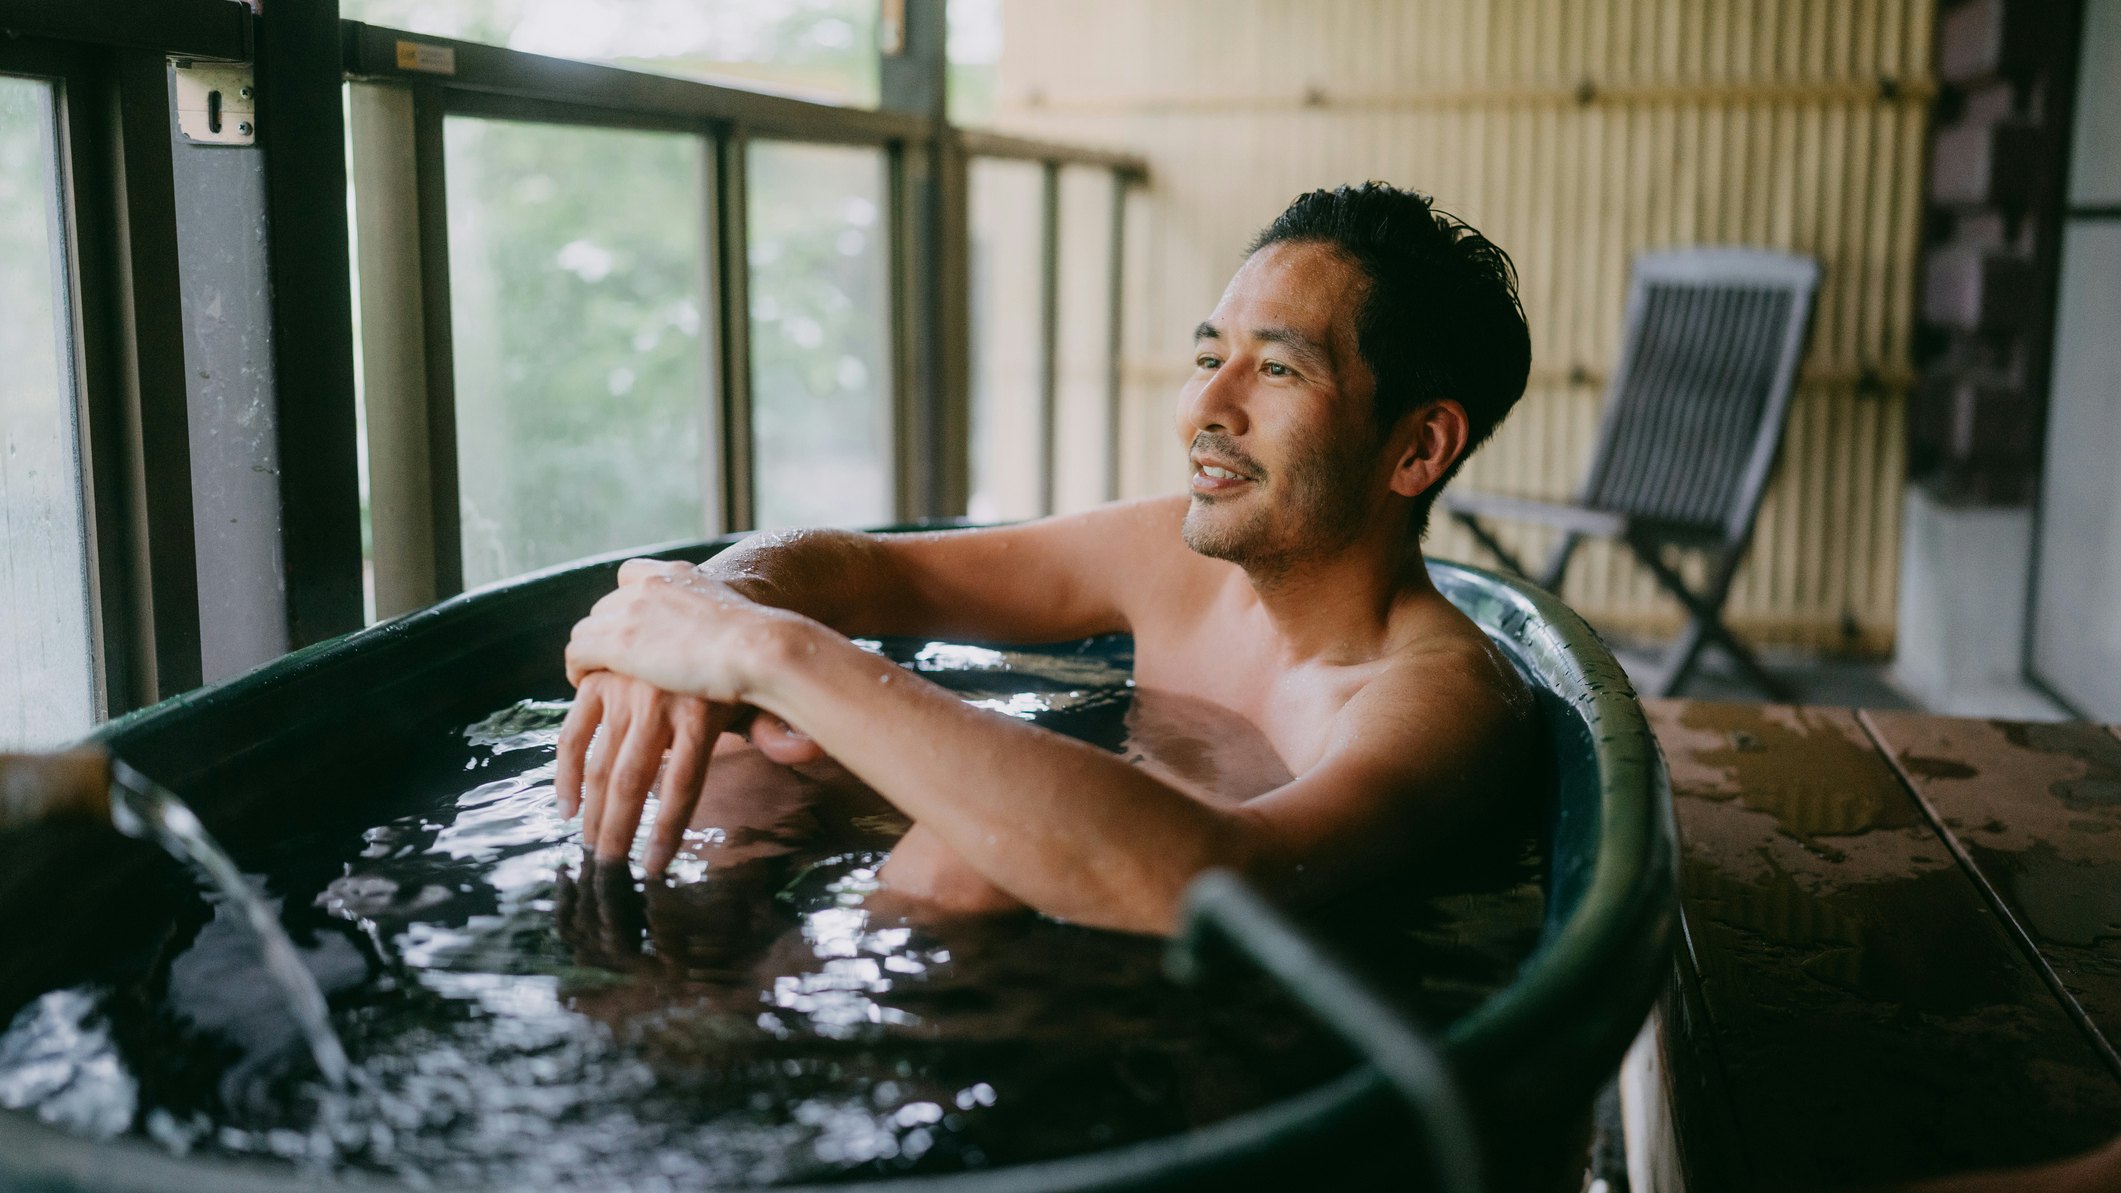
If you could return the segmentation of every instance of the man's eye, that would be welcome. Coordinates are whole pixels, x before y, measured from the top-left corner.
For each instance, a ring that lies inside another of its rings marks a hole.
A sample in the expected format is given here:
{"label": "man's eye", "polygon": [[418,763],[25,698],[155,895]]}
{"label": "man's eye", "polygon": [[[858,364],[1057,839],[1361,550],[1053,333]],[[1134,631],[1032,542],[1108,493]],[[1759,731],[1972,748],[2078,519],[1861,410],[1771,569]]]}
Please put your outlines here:
{"label": "man's eye", "polygon": [[1264,366],[1265,371],[1271,376],[1279,377],[1292,376],[1294,372],[1279,362],[1268,361]]}
{"label": "man's eye", "polygon": [[1197,367],[1205,369],[1212,369],[1218,367],[1222,363],[1219,357],[1204,354],[1196,358]]}

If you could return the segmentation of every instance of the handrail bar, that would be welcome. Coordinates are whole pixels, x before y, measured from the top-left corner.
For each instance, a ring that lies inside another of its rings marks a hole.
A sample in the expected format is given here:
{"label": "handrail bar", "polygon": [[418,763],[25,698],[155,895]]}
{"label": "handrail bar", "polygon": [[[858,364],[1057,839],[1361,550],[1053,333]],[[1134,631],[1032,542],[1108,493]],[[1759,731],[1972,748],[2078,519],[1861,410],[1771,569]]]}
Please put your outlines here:
{"label": "handrail bar", "polygon": [[1181,931],[1166,954],[1166,967],[1176,979],[1195,985],[1213,972],[1216,952],[1233,951],[1263,971],[1378,1072],[1405,1104],[1421,1136],[1420,1154],[1428,1165],[1430,1181],[1416,1186],[1442,1193],[1477,1193],[1481,1188],[1478,1143],[1470,1115],[1441,1055],[1429,1040],[1232,871],[1211,869],[1195,879],[1186,894]]}

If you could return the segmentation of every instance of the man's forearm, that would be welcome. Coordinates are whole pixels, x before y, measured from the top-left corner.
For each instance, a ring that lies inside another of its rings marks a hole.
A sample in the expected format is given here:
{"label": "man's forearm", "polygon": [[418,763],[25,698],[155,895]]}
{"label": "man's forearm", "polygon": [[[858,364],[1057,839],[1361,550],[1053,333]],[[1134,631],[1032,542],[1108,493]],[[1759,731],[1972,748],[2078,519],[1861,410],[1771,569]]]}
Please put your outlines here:
{"label": "man's forearm", "polygon": [[1142,586],[1130,563],[1143,536],[1177,528],[1167,508],[1121,505],[1085,514],[1008,527],[877,535],[827,530],[752,535],[701,566],[703,576],[725,583],[749,599],[798,612],[853,636],[920,635],[1002,641],[1058,641],[1129,629],[1123,595]]}
{"label": "man's forearm", "polygon": [[746,697],[807,732],[823,749],[938,838],[997,887],[1049,914],[1096,925],[1143,931],[1168,931],[1186,882],[1209,865],[1247,865],[1256,836],[1244,811],[1206,805],[1095,747],[965,705],[957,696],[814,628],[779,646],[781,654]]}
{"label": "man's forearm", "polygon": [[918,627],[889,624],[909,619],[891,614],[907,612],[903,584],[893,582],[891,559],[866,535],[839,529],[754,533],[698,566],[701,573],[727,584],[751,600],[796,612],[851,635],[918,631]]}

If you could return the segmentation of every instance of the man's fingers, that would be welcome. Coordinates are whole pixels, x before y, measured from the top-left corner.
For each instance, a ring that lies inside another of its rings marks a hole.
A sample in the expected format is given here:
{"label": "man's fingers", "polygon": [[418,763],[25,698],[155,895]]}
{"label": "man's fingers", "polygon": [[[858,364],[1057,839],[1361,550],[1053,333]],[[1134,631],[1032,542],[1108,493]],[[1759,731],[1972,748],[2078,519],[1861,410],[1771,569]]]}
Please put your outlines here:
{"label": "man's fingers", "polygon": [[661,877],[680,848],[703,785],[714,740],[719,735],[703,702],[694,700],[677,717],[659,792],[660,806],[644,863],[650,877]]}
{"label": "man's fingers", "polygon": [[693,565],[679,561],[672,561],[647,558],[637,558],[624,561],[618,571],[618,582],[621,587],[639,583],[648,579],[683,575],[693,570]]}
{"label": "man's fingers", "polygon": [[597,858],[615,860],[627,857],[642,815],[644,803],[661,765],[672,732],[663,709],[653,708],[633,721],[627,740],[616,752],[603,794],[603,813],[594,838]]}
{"label": "man's fingers", "polygon": [[582,839],[586,846],[593,847],[607,808],[606,793],[615,759],[631,735],[632,721],[630,702],[619,693],[614,693],[602,702],[603,726],[588,750],[583,776],[581,805]]}
{"label": "man's fingers", "polygon": [[556,763],[555,790],[562,817],[572,818],[582,804],[582,787],[586,758],[603,712],[602,682],[593,682],[581,689],[561,728]]}

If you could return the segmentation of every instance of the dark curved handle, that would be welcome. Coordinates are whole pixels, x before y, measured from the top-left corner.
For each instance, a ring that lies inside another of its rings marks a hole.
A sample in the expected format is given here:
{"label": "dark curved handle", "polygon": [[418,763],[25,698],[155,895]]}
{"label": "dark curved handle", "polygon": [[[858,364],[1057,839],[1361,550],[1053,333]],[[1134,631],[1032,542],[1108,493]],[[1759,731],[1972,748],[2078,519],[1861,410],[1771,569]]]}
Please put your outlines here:
{"label": "dark curved handle", "polygon": [[1217,944],[1242,956],[1273,978],[1325,1025],[1371,1064],[1406,1104],[1421,1134],[1432,1170],[1428,1187],[1445,1193],[1478,1193],[1481,1187],[1476,1136],[1456,1087],[1438,1051],[1393,1009],[1309,940],[1299,927],[1229,870],[1211,870],[1198,877],[1187,892],[1180,931],[1165,959],[1173,978],[1192,984],[1204,976],[1204,953]]}

